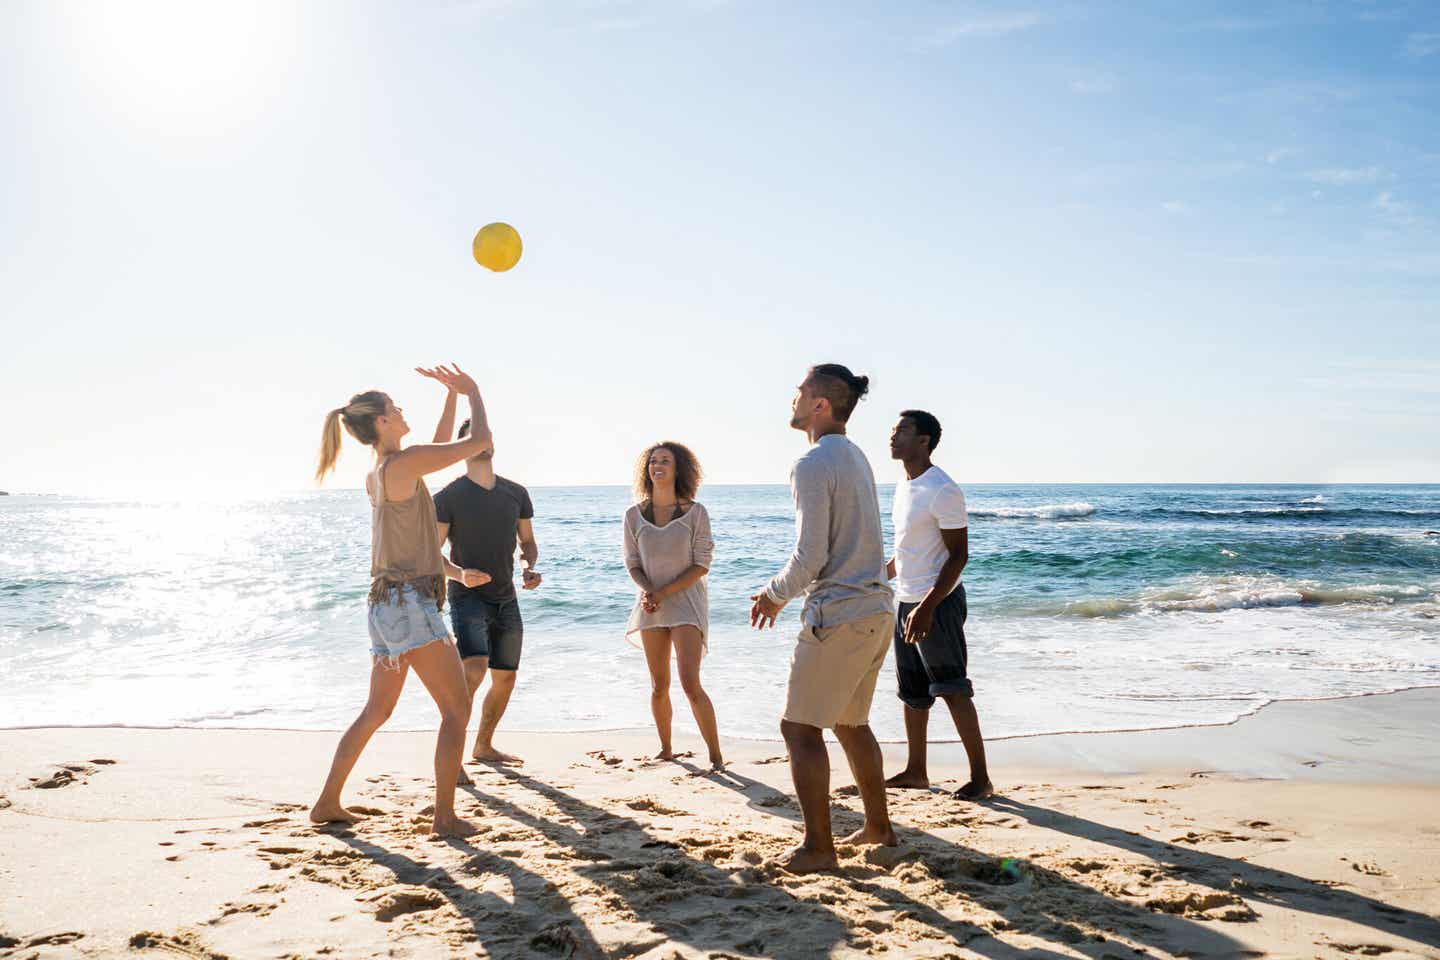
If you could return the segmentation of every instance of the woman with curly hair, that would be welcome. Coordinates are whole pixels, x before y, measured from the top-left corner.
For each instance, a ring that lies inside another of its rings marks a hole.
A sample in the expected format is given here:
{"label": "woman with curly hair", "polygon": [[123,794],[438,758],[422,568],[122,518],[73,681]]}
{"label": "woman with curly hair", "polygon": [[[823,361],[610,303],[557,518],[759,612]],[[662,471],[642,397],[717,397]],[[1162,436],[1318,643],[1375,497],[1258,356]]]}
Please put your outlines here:
{"label": "woman with curly hair", "polygon": [[637,459],[634,482],[635,503],[624,516],[624,547],[626,568],[640,590],[627,625],[627,639],[644,650],[652,682],[651,707],[661,746],[657,759],[674,760],[671,737],[670,662],[673,647],[682,687],[709,752],[710,769],[719,771],[724,766],[714,709],[700,682],[700,663],[708,647],[708,595],[706,579],[714,548],[708,512],[694,498],[702,481],[701,467],[692,452],[685,445],[666,440],[649,446]]}

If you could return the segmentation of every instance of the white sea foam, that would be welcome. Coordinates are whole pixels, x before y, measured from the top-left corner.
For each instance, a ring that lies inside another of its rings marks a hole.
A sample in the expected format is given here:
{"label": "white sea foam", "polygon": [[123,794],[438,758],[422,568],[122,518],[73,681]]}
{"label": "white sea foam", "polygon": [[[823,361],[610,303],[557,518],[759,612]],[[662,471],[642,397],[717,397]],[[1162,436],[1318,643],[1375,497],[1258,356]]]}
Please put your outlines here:
{"label": "white sea foam", "polygon": [[969,510],[970,516],[1010,519],[1068,519],[1086,517],[1094,514],[1097,508],[1092,504],[1084,502],[1068,503],[1028,507],[1008,506],[989,508],[977,508]]}
{"label": "white sea foam", "polygon": [[1094,618],[1144,614],[1188,612],[1220,612],[1239,609],[1289,607],[1305,605],[1346,605],[1387,606],[1398,603],[1440,599],[1440,583],[1431,586],[1388,584],[1329,586],[1310,581],[1290,580],[1269,576],[1219,576],[1196,578],[1177,585],[1132,597],[1085,600],[1066,604],[1060,612],[1068,615]]}
{"label": "white sea foam", "polygon": [[1328,501],[1324,495],[1316,495],[1311,497],[1303,498],[1299,502],[1303,504],[1322,504]]}

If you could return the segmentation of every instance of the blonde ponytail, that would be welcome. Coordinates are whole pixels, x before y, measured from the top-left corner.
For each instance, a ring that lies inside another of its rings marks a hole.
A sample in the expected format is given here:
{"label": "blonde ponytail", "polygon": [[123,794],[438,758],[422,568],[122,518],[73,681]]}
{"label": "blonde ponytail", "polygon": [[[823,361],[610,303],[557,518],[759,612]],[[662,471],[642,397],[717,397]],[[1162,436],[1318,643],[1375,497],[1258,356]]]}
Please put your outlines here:
{"label": "blonde ponytail", "polygon": [[347,405],[330,411],[326,416],[322,430],[322,438],[315,478],[320,483],[334,468],[339,455],[342,439],[340,427],[343,422],[346,431],[357,440],[367,445],[374,445],[378,440],[375,421],[390,409],[390,398],[383,392],[374,390],[354,395]]}
{"label": "blonde ponytail", "polygon": [[315,477],[317,483],[322,482],[325,476],[333,470],[338,457],[342,441],[341,420],[344,408],[337,408],[327,413],[322,431],[322,439]]}

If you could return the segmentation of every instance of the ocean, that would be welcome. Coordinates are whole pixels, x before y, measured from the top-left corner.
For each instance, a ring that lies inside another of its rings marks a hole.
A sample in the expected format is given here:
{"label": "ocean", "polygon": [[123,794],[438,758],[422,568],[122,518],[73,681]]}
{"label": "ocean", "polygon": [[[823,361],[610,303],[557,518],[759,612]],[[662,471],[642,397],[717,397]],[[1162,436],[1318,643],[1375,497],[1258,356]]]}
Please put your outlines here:
{"label": "ocean", "polygon": [[[977,705],[987,737],[1228,722],[1276,699],[1336,697],[1440,684],[1440,535],[1440,486],[1162,485],[975,485],[966,487],[971,513],[968,634]],[[0,726],[105,725],[342,729],[362,704],[370,665],[365,619],[370,511],[361,490],[299,493],[239,502],[147,502],[46,496],[0,497]],[[520,596],[527,629],[520,681],[503,729],[577,732],[650,726],[644,655],[622,637],[634,592],[621,562],[621,519],[629,494],[621,487],[532,487],[544,585]],[[712,638],[701,676],[717,708],[722,735],[775,740],[799,602],[789,605],[775,630],[757,633],[748,624],[749,597],[784,563],[794,538],[793,514],[786,486],[707,486],[700,496],[711,512],[717,547],[710,583]],[[871,718],[881,739],[903,739],[901,714],[888,661]],[[390,725],[397,729],[432,729],[438,715],[418,682],[411,682]],[[949,719],[938,710],[930,728],[935,739],[954,739]],[[676,729],[695,730],[677,683]],[[879,490],[888,539],[892,486]]]}

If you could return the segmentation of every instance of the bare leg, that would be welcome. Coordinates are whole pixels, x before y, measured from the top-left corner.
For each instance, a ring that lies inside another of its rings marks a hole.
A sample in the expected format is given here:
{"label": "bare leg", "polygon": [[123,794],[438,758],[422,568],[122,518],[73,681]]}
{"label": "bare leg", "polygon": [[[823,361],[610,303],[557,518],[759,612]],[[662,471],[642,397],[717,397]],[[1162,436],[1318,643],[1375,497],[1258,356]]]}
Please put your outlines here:
{"label": "bare leg", "polygon": [[466,836],[475,833],[477,829],[474,825],[459,818],[454,811],[454,796],[463,758],[463,750],[469,714],[469,694],[462,665],[455,647],[449,643],[437,640],[404,655],[425,686],[442,714],[437,738],[435,756],[436,796],[431,835],[446,836]]}
{"label": "bare leg", "polygon": [[979,800],[991,796],[994,791],[988,772],[984,743],[972,697],[955,694],[947,694],[942,697],[948,705],[958,733],[965,748],[970,766],[970,781],[956,791],[956,795],[966,800]]}
{"label": "bare leg", "polygon": [[898,841],[889,819],[883,772],[883,755],[870,727],[866,724],[859,726],[836,726],[835,734],[845,752],[864,807],[865,821],[861,829],[844,838],[845,843],[897,845]]}
{"label": "bare leg", "polygon": [[918,710],[906,704],[903,709],[908,748],[907,767],[885,782],[887,786],[902,788],[928,789],[930,785],[927,768],[927,737],[929,710]]}
{"label": "bare leg", "polygon": [[674,758],[671,735],[672,716],[673,712],[669,694],[671,674],[670,669],[670,656],[671,650],[670,633],[669,629],[642,630],[642,641],[652,683],[651,708],[661,747],[655,759],[670,760]]}
{"label": "bare leg", "polygon": [[340,799],[345,782],[372,735],[389,718],[403,688],[408,668],[403,663],[396,667],[387,667],[378,658],[372,664],[368,699],[362,711],[342,736],[334,755],[329,773],[320,795],[309,813],[313,822],[353,822],[360,818],[344,808]]}
{"label": "bare leg", "polygon": [[500,764],[522,764],[521,758],[497,750],[492,743],[497,726],[504,714],[516,683],[517,671],[491,668],[491,686],[483,702],[481,719],[472,755],[477,760]]}
{"label": "bare leg", "polygon": [[782,720],[781,729],[789,753],[792,776],[804,820],[804,833],[801,844],[775,860],[778,865],[792,873],[808,873],[836,868],[838,864],[831,829],[829,788],[830,776],[828,753],[821,728]]}
{"label": "bare leg", "polygon": [[[487,672],[488,664],[488,657],[482,656],[465,657],[462,662],[467,690],[469,708],[466,716],[473,715],[473,700],[482,685]],[[473,785],[473,781],[464,770],[463,766],[456,782],[461,786]]]}
{"label": "bare leg", "polygon": [[701,685],[700,678],[700,667],[703,654],[703,638],[699,629],[692,626],[681,626],[671,631],[681,685],[689,701],[693,715],[708,749],[710,770],[718,771],[724,768],[716,717],[713,704]]}

